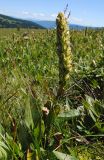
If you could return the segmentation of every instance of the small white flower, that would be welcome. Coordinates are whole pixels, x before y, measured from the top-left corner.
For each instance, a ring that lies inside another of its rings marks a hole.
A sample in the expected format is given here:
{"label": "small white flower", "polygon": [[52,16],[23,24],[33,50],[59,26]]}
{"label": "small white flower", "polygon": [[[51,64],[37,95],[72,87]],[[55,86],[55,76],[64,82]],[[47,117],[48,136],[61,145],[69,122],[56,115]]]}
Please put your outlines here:
{"label": "small white flower", "polygon": [[49,113],[49,109],[47,107],[43,107],[42,110],[45,115],[48,115]]}

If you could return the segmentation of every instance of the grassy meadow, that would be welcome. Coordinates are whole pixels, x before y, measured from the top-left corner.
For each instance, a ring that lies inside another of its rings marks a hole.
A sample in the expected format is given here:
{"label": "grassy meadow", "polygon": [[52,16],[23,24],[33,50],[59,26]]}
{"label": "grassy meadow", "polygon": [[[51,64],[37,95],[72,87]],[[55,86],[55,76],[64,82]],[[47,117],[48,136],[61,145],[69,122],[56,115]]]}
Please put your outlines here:
{"label": "grassy meadow", "polygon": [[70,31],[70,43],[72,55],[72,69],[69,78],[66,83],[64,94],[60,96],[57,95],[59,86],[59,61],[57,51],[57,42],[56,29],[51,30],[39,29],[0,29],[0,160],[49,160],[103,160],[104,158],[104,29],[87,29],[79,31],[73,30]]}

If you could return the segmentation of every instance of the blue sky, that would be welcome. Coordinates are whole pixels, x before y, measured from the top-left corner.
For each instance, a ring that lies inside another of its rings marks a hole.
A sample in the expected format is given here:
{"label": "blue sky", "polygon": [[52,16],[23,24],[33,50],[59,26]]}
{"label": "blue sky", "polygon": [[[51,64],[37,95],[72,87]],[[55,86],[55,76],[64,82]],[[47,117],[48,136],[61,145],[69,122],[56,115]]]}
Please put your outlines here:
{"label": "blue sky", "polygon": [[38,20],[36,19],[45,20],[55,20],[56,16],[59,11],[63,11],[67,3],[69,4],[68,11],[70,11],[71,9],[70,23],[93,26],[104,26],[104,0],[0,0],[0,13],[8,15],[25,19],[31,19]]}

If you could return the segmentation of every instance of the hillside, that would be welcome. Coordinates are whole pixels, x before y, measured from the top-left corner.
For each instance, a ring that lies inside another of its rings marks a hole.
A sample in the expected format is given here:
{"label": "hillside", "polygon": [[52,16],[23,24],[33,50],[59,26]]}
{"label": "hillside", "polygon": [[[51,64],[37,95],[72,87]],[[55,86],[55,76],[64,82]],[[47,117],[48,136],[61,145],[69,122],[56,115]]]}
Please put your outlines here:
{"label": "hillside", "polygon": [[27,20],[23,20],[15,18],[10,17],[5,15],[0,14],[0,28],[15,28],[19,27],[24,28],[33,28],[37,29],[41,29],[45,28],[40,25],[34,22],[29,21]]}

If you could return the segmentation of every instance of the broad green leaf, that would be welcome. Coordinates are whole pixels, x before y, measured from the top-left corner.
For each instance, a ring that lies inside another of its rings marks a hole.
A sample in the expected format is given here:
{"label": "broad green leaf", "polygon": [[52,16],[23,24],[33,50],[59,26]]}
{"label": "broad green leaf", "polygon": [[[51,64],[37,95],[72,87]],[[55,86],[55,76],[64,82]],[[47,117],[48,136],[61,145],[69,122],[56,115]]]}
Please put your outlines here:
{"label": "broad green leaf", "polygon": [[73,118],[80,116],[81,112],[80,114],[79,110],[75,109],[71,109],[70,111],[67,111],[59,114],[58,117],[61,118],[70,118],[68,119]]}
{"label": "broad green leaf", "polygon": [[63,160],[78,160],[76,158],[67,154],[61,152],[55,151],[53,151],[54,155],[58,158],[56,159]]}
{"label": "broad green leaf", "polygon": [[9,149],[7,145],[3,142],[0,141],[0,160],[6,160],[7,159],[7,155],[8,153],[7,152]]}
{"label": "broad green leaf", "polygon": [[0,147],[2,147],[8,150],[9,150],[8,146],[3,142],[0,141]]}
{"label": "broad green leaf", "polygon": [[21,123],[18,128],[18,137],[20,142],[22,146],[22,149],[25,150],[26,150],[28,146],[32,141],[31,135],[30,134],[29,129],[26,125],[25,123],[21,122]]}
{"label": "broad green leaf", "polygon": [[0,160],[7,160],[7,151],[3,148],[0,146]]}
{"label": "broad green leaf", "polygon": [[34,125],[33,120],[33,119],[31,111],[30,100],[29,96],[25,96],[27,97],[26,100],[25,114],[25,122],[28,128],[31,128],[32,126],[32,129]]}
{"label": "broad green leaf", "polygon": [[99,116],[95,107],[95,104],[96,100],[95,100],[91,97],[87,95],[86,96],[86,100],[84,100],[84,106],[85,106],[89,113],[95,115],[96,117],[100,117]]}

